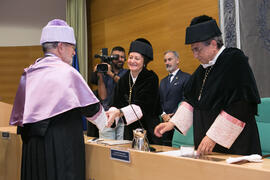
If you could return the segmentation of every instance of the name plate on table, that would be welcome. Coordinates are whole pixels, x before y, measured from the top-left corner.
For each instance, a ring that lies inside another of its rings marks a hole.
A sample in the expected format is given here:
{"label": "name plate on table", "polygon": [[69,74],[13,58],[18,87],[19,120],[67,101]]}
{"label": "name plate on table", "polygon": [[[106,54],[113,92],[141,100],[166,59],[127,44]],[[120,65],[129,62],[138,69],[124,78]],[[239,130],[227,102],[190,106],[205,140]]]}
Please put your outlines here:
{"label": "name plate on table", "polygon": [[111,159],[118,160],[123,162],[130,163],[130,152],[125,150],[111,149],[110,150],[110,155]]}
{"label": "name plate on table", "polygon": [[9,139],[10,137],[10,133],[8,132],[3,132],[1,133],[2,137],[1,135],[2,139]]}

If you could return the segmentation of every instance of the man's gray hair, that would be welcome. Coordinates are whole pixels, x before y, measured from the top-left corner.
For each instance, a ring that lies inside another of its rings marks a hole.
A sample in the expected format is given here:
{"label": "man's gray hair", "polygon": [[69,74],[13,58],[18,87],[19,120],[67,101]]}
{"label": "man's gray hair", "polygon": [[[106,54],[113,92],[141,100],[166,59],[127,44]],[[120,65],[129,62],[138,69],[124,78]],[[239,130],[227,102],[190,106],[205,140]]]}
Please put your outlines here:
{"label": "man's gray hair", "polygon": [[164,52],[164,56],[165,55],[168,53],[173,53],[175,57],[179,59],[179,53],[176,51],[170,50],[166,50],[168,51]]}
{"label": "man's gray hair", "polygon": [[220,49],[223,45],[224,44],[223,41],[222,36],[218,36],[211,38],[205,41],[202,42],[207,46],[210,45],[211,41],[214,40],[216,41],[218,49]]}
{"label": "man's gray hair", "polygon": [[54,49],[57,47],[58,43],[59,42],[47,42],[42,44],[42,49],[44,53],[47,53],[49,50]]}

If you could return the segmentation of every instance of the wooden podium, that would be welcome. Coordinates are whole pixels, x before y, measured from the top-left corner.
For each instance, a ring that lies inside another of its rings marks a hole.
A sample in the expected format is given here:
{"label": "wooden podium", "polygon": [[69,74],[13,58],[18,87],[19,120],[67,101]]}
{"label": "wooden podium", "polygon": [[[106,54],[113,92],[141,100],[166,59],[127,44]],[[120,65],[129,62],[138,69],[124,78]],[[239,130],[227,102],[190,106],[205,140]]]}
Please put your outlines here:
{"label": "wooden podium", "polygon": [[0,127],[0,180],[19,180],[20,178],[21,154],[22,152],[22,145],[20,137],[16,134],[17,128],[14,126],[10,126],[8,127]]}

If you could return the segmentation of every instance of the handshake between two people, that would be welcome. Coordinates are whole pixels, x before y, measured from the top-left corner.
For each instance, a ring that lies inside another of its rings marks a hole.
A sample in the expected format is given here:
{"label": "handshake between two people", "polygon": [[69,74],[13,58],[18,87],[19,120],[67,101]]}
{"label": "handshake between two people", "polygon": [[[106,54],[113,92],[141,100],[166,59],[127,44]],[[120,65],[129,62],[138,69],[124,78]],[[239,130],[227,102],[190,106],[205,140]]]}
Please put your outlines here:
{"label": "handshake between two people", "polygon": [[[119,109],[115,107],[111,107],[106,113],[107,118],[108,118],[106,127],[110,127],[115,123],[117,124],[120,118],[124,116],[124,111],[126,112],[125,114],[128,114],[128,117],[125,117],[126,125],[128,125],[140,119],[143,115],[141,110],[139,106],[132,104],[128,106],[127,106],[121,109]],[[162,123],[155,127],[155,128],[154,132],[157,137],[161,137],[164,133],[173,129],[174,128],[174,124],[172,122],[168,121],[169,122]],[[123,111],[121,110],[123,109]]]}
{"label": "handshake between two people", "polygon": [[106,115],[108,119],[107,122],[107,127],[112,127],[113,124],[117,125],[120,118],[121,118],[124,116],[126,117],[122,119],[126,125],[128,125],[142,118],[143,114],[140,107],[139,106],[134,104],[131,104],[127,106],[120,109],[115,108],[117,107],[111,107],[107,112],[106,110]]}
{"label": "handshake between two people", "polygon": [[[211,139],[207,136],[205,136],[200,143],[197,149],[197,155],[202,155],[211,154],[216,144],[216,142]],[[106,128],[107,127],[112,127],[113,123],[117,124],[119,120],[124,114],[121,109],[118,109],[114,107],[111,107],[107,112],[106,110],[106,115],[108,119]],[[128,125],[136,121],[142,117],[142,113],[139,107],[135,105],[132,106],[130,105],[124,108],[127,110],[127,114],[130,114],[128,113],[133,112],[136,116],[134,116],[126,117],[126,125]],[[169,121],[167,122],[165,122],[161,123],[155,127],[154,132],[154,134],[158,137],[162,137],[162,136],[164,133],[173,129],[175,125],[173,122]],[[130,111],[128,112],[128,110],[132,110]]]}
{"label": "handshake between two people", "polygon": [[[119,120],[124,114],[121,110],[114,107],[111,107],[106,113],[107,118],[108,118],[106,127],[111,128],[114,123],[117,124]],[[172,122],[168,121],[160,124],[155,127],[154,134],[158,137],[162,137],[163,134],[168,131],[172,130],[174,128],[174,124]],[[134,109],[137,107],[133,105],[134,108],[132,108],[133,112],[137,115],[134,117],[139,116],[136,114],[141,114],[140,117],[140,118],[142,117],[142,113],[135,113]],[[127,124],[131,124],[131,121],[133,122],[139,119],[133,120],[126,119],[127,123]]]}
{"label": "handshake between two people", "polygon": [[119,120],[119,118],[123,116],[123,113],[121,113],[121,110],[114,107],[111,107],[107,112],[106,110],[106,114],[107,118],[108,118],[106,127],[110,128],[114,123],[115,122],[117,124]]}

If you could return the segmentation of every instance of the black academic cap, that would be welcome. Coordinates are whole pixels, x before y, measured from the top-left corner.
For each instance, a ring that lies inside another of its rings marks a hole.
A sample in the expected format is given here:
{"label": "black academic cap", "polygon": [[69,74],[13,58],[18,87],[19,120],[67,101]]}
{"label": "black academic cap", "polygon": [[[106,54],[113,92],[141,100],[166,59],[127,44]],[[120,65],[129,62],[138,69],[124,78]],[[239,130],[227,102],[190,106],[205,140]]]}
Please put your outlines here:
{"label": "black academic cap", "polygon": [[190,26],[186,28],[186,37],[185,44],[192,44],[192,43],[205,41],[211,38],[222,35],[221,34],[221,32],[215,20],[213,19],[210,20],[196,24],[190,25]]}
{"label": "black academic cap", "polygon": [[149,59],[149,60],[153,60],[153,50],[151,45],[149,41],[143,38],[140,38],[136,39],[137,40],[131,42],[130,46],[129,53],[133,52],[137,52],[143,55]]}

